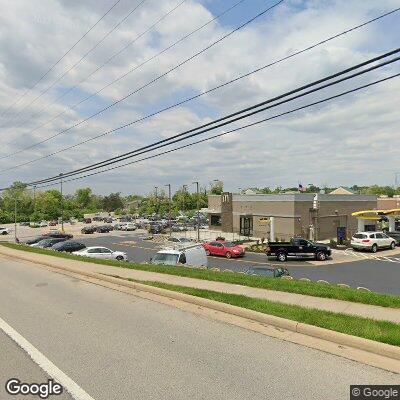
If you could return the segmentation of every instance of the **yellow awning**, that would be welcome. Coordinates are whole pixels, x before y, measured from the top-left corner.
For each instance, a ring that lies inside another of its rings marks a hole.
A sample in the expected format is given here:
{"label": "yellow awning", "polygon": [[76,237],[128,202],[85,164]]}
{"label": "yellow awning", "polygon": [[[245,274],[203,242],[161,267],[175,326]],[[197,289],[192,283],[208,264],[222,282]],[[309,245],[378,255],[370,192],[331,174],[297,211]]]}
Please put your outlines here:
{"label": "yellow awning", "polygon": [[360,219],[377,220],[379,220],[381,216],[390,215],[396,216],[400,216],[400,209],[388,209],[390,210],[385,209],[387,210],[368,210],[353,212],[351,215]]}

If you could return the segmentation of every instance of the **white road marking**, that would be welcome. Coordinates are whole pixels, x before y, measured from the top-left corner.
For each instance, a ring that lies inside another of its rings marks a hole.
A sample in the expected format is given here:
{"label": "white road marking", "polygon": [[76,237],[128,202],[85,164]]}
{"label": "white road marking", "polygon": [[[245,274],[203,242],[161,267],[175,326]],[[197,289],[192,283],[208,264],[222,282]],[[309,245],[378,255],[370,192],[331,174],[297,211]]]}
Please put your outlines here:
{"label": "white road marking", "polygon": [[53,379],[63,386],[64,389],[76,400],[95,400],[87,393],[75,382],[70,378],[56,366],[42,353],[29,342],[2,319],[0,317],[0,329],[24,350],[25,350],[34,362]]}

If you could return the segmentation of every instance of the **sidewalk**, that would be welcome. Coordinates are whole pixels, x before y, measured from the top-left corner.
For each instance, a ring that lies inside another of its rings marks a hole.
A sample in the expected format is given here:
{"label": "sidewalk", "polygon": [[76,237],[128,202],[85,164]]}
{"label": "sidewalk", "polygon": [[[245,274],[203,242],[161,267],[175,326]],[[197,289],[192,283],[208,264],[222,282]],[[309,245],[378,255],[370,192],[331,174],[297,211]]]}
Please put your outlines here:
{"label": "sidewalk", "polygon": [[18,259],[40,264],[50,265],[58,267],[68,267],[76,270],[118,276],[124,278],[130,278],[143,281],[156,281],[171,284],[215,291],[241,295],[289,304],[352,315],[379,320],[384,320],[394,322],[400,324],[400,309],[395,309],[340,300],[316,297],[292,293],[282,292],[227,283],[202,280],[152,272],[129,269],[72,260],[16,250],[0,246],[0,255],[11,257],[17,261]]}

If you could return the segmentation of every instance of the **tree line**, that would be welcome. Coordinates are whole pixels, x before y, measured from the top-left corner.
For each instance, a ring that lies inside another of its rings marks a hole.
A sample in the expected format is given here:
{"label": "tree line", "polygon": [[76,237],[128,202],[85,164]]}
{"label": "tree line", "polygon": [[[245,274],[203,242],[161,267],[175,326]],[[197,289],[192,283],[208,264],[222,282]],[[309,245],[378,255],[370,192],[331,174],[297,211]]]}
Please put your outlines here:
{"label": "tree line", "polygon": [[[118,215],[127,214],[134,214],[147,215],[158,214],[162,216],[167,216],[170,208],[168,196],[163,190],[158,193],[153,192],[145,196],[133,195],[123,196],[119,193],[113,193],[103,196],[94,194],[89,187],[77,189],[74,194],[68,194],[61,196],[61,192],[56,189],[35,192],[20,182],[15,182],[11,187],[3,191],[0,197],[0,223],[9,223],[14,222],[15,214],[15,205],[17,210],[17,222],[34,222],[54,220],[59,218],[63,215],[64,220],[75,218],[83,218],[85,214],[104,212],[113,212]],[[207,192],[202,187],[199,193],[190,193],[182,188],[175,192],[171,200],[171,214],[176,217],[182,211],[189,215],[194,215],[197,205],[201,208],[207,207]],[[217,194],[222,193],[222,186],[216,186],[211,189],[211,193]]]}

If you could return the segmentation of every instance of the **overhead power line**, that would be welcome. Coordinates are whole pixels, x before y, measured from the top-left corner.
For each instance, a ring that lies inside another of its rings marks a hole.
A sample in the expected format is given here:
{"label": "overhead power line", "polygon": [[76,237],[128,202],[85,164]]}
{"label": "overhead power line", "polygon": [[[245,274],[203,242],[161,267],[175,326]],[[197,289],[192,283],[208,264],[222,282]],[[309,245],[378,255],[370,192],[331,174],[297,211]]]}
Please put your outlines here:
{"label": "overhead power line", "polygon": [[[110,164],[119,162],[123,160],[137,155],[146,150],[151,151],[162,146],[166,146],[180,139],[185,140],[189,138],[237,121],[241,119],[246,118],[255,114],[288,102],[325,88],[366,73],[374,69],[380,68],[384,66],[399,60],[399,57],[371,67],[318,87],[274,104],[275,100],[276,101],[298,92],[347,73],[366,64],[376,61],[377,57],[324,78],[285,93],[281,95],[246,108],[218,119],[211,122],[175,135],[169,138],[161,140],[151,144],[103,161],[92,164],[63,174],[66,177],[76,174],[86,172],[92,169],[100,168]],[[38,184],[59,179],[58,175],[33,182],[34,184]],[[396,49],[398,53],[400,49]],[[381,55],[379,58],[385,57]],[[244,114],[249,111],[251,113]],[[228,121],[220,122],[228,119]],[[187,136],[190,132],[191,136]]]}
{"label": "overhead power line", "polygon": [[[100,65],[84,78],[82,79],[76,84],[72,86],[58,96],[49,104],[43,107],[38,111],[31,115],[21,123],[15,126],[14,129],[22,126],[26,123],[32,120],[32,118],[35,118],[50,107],[75,89],[80,85],[85,82],[103,68],[110,62],[128,48],[134,43],[153,29],[166,18],[188,0],[183,0],[172,8],[168,12],[164,14],[154,23],[151,26],[131,40],[119,50],[111,56],[104,62]],[[31,133],[53,121],[63,114],[68,110],[74,109],[75,106],[78,105],[99,93],[99,91],[89,96],[59,113],[46,122],[27,132],[26,134]],[[246,0],[242,0],[234,6],[244,1]]]}
{"label": "overhead power line", "polygon": [[[269,104],[293,94],[301,92],[309,88],[331,80],[335,78],[356,70],[362,67],[383,59],[400,52],[400,48],[373,58],[341,71],[295,89],[273,98],[240,110],[197,127],[191,129],[169,138],[164,139],[153,144],[109,159],[101,162],[96,163],[84,168],[94,167],[106,162],[113,161],[122,157],[128,156],[134,153],[148,148],[152,146],[168,142],[174,138],[183,136],[195,131],[208,127],[237,116],[249,111],[257,109],[264,105]],[[339,83],[382,67],[400,60],[400,57],[397,57],[358,72],[316,88],[284,101],[266,108],[271,108],[299,97],[301,97],[322,89]],[[0,170],[0,173],[2,173],[25,166],[76,147],[82,144],[82,142],[78,143],[51,153],[26,162]],[[123,128],[128,125],[126,124],[101,134],[103,135]],[[238,120],[236,119],[218,125],[212,128],[213,129]],[[255,113],[266,110],[265,109],[255,111]],[[252,113],[244,117],[252,115]],[[242,116],[237,119],[242,119]],[[88,142],[90,138],[85,141]]]}
{"label": "overhead power line", "polygon": [[80,37],[77,42],[76,42],[47,70],[39,79],[20,96],[9,106],[2,112],[1,116],[3,116],[23,98],[32,90],[61,62],[80,42],[100,23],[112,10],[121,0],[117,0],[95,23],[95,24],[90,27],[83,36]]}
{"label": "overhead power line", "polygon": [[[300,50],[292,53],[284,57],[245,73],[238,76],[230,80],[190,97],[184,99],[169,106],[163,108],[122,126],[118,128],[110,130],[85,140],[77,144],[55,152],[45,156],[47,157],[78,146],[97,139],[114,132],[145,120],[149,118],[199,98],[204,95],[212,92],[266,69],[303,53],[311,50],[319,46],[353,31],[357,30],[394,13],[398,12],[400,8],[398,8],[374,18],[322,40]],[[11,153],[0,157],[0,160],[19,154],[51,140],[67,132],[62,131],[53,135],[38,142]],[[27,133],[31,133],[53,121],[66,112],[66,109],[53,118],[30,131]],[[74,108],[97,94],[105,88],[105,87],[75,104],[70,109]],[[110,86],[112,83],[106,86]]]}
{"label": "overhead power line", "polygon": [[67,132],[79,126],[93,118],[101,114],[107,110],[124,101],[128,98],[161,79],[169,74],[207,51],[216,45],[251,23],[255,20],[281,4],[285,0],[280,0],[240,25],[219,38],[201,50],[195,53],[160,75],[154,78],[145,84],[105,107],[65,129],[46,139],[24,148],[23,151],[30,149],[51,139]]}
{"label": "overhead power line", "polygon": [[[124,167],[130,165],[154,158],[186,148],[201,143],[224,136],[228,134],[236,132],[283,116],[288,115],[301,110],[330,101],[338,98],[361,90],[392,79],[400,76],[400,73],[398,73],[358,87],[318,101],[275,115],[234,129],[203,139],[184,145],[166,151],[122,164],[102,170],[70,179],[64,180],[64,174],[62,178],[64,183],[78,180]],[[47,185],[36,186],[37,189],[58,185],[58,182],[46,184]],[[27,185],[31,186],[36,183],[28,183]],[[6,190],[4,188],[0,190]]]}
{"label": "overhead power line", "polygon": [[22,112],[33,104],[46,93],[50,90],[67,75],[87,57],[91,53],[113,32],[124,22],[143,4],[149,0],[141,0],[134,8],[130,10],[128,14],[127,14],[116,24],[98,41],[76,62],[61,75],[51,84],[43,90],[27,104],[17,113],[14,116],[14,118],[19,116]]}

